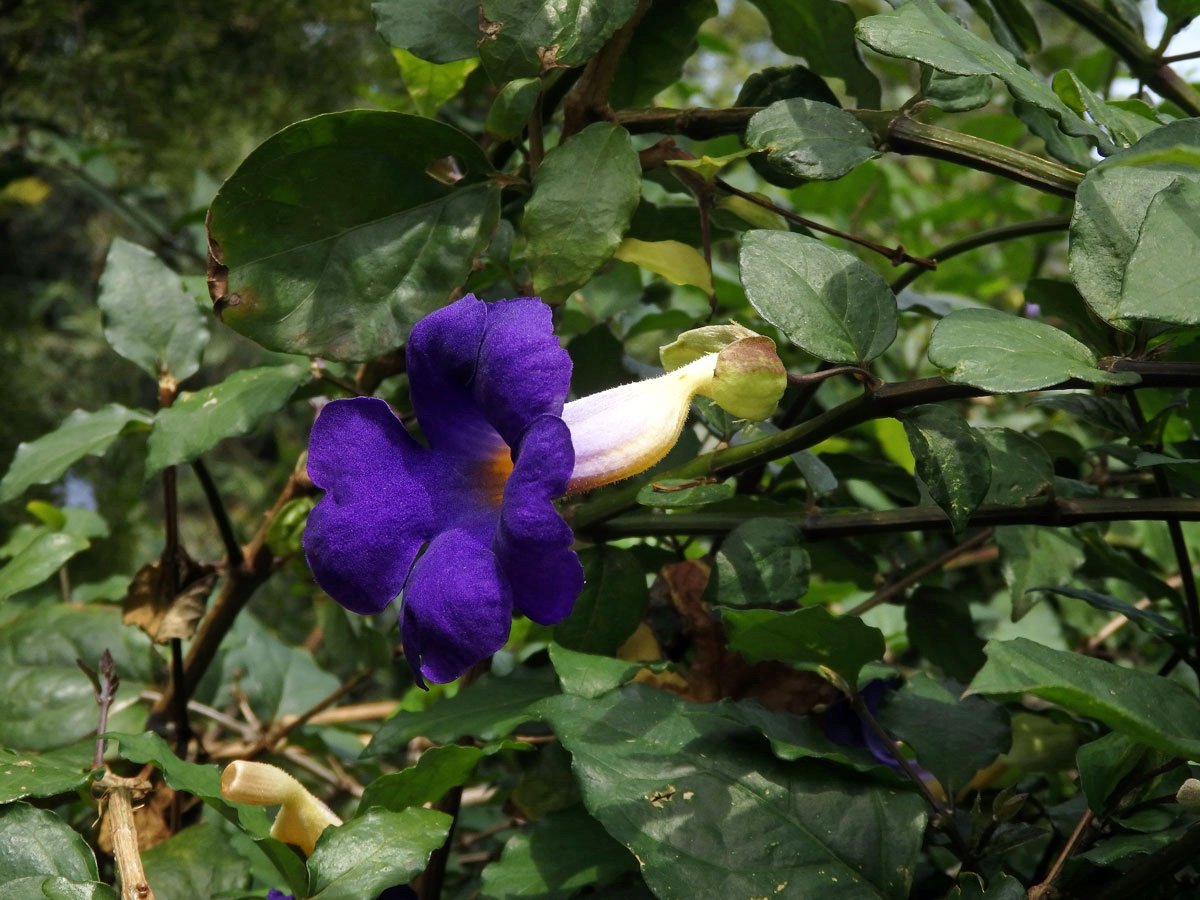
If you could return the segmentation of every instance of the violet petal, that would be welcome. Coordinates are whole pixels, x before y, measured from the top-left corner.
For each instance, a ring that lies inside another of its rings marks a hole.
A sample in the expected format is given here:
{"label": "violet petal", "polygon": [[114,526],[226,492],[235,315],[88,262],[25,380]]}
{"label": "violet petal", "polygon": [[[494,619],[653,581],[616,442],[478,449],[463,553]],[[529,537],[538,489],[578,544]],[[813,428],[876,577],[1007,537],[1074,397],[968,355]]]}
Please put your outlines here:
{"label": "violet petal", "polygon": [[506,484],[499,522],[492,545],[511,587],[514,604],[522,613],[540,624],[556,624],[568,615],[583,585],[583,571],[577,556],[570,548],[574,538],[572,531],[553,506],[553,499],[563,493],[574,464],[570,431],[562,420],[552,415],[543,415],[530,425],[517,449],[515,467]]}
{"label": "violet petal", "polygon": [[404,651],[419,685],[424,686],[424,678],[440,683],[452,682],[477,662],[493,654],[503,646],[510,631],[512,608],[511,592],[488,545],[490,531],[483,534],[462,529],[451,529],[436,536],[413,568],[405,589],[400,618]]}
{"label": "violet petal", "polygon": [[399,594],[421,545],[433,535],[435,526],[426,461],[427,451],[415,442],[384,401],[368,398],[334,400],[325,406],[313,428],[309,447],[308,472],[315,485],[327,492],[309,515],[303,542],[309,565],[319,586],[350,611],[368,615],[380,612]]}

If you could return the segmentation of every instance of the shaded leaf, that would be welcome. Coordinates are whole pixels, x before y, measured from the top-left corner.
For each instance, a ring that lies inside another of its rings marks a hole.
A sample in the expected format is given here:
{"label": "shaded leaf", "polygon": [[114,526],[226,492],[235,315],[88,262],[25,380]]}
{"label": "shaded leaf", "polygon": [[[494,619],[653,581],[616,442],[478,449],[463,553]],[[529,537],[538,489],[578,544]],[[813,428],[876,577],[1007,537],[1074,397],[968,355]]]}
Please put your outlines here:
{"label": "shaded leaf", "polygon": [[1037,441],[1019,432],[1006,428],[987,427],[976,430],[986,443],[991,470],[991,481],[984,503],[992,504],[1019,505],[1036,498],[1048,496],[1052,492],[1054,475],[1053,464],[1048,454]]}
{"label": "shaded leaf", "polygon": [[523,224],[528,241],[527,258],[532,273],[535,292],[549,302],[559,301],[585,282],[615,252],[637,206],[640,194],[641,167],[628,133],[622,128],[598,121],[547,153],[533,180],[533,193],[525,208]]}
{"label": "shaded leaf", "polygon": [[504,85],[496,96],[486,118],[485,127],[489,133],[501,138],[509,139],[518,137],[527,125],[541,91],[541,82],[535,78],[523,78],[513,80]]}
{"label": "shaded leaf", "polygon": [[1077,752],[1077,764],[1080,786],[1087,798],[1089,807],[1098,814],[1104,812],[1108,799],[1123,778],[1135,768],[1148,751],[1147,747],[1128,735],[1117,732],[1113,732],[1082,745]]}
{"label": "shaded leaf", "polygon": [[445,63],[476,56],[477,44],[480,39],[478,6],[475,0],[383,0],[370,5],[376,21],[376,28],[382,39],[391,46],[407,50],[419,58],[436,63]]}
{"label": "shaded leaf", "polygon": [[94,854],[83,838],[54,813],[21,802],[0,807],[0,888],[6,895],[20,879],[37,876],[39,884],[50,876],[59,876],[71,882],[82,883],[98,881],[99,877]]}
{"label": "shaded leaf", "polygon": [[226,835],[212,823],[200,822],[184,829],[162,842],[141,852],[147,883],[152,886],[156,900],[212,900],[250,885],[250,863],[236,851]]}
{"label": "shaded leaf", "polygon": [[500,859],[483,870],[482,897],[497,900],[555,900],[589,884],[601,889],[625,872],[636,869],[636,863],[629,851],[618,843],[579,804],[564,810],[552,813],[520,831],[506,842]]}
{"label": "shaded leaf", "polygon": [[900,416],[915,462],[915,472],[939,507],[947,514],[956,533],[965,528],[971,515],[989,492],[992,475],[987,443],[961,416],[947,407],[929,404],[910,409]]}
{"label": "shaded leaf", "polygon": [[1143,609],[1106,594],[1086,589],[1063,586],[1035,586],[1027,589],[1031,592],[1043,592],[1080,600],[1097,609],[1123,615],[1146,632],[1165,639],[1171,644],[1182,647],[1186,646],[1189,640],[1186,634],[1163,616],[1151,609]]}
{"label": "shaded leaf", "polygon": [[745,136],[746,144],[754,149],[768,151],[768,160],[790,175],[807,179],[830,180],[839,178],[861,163],[878,155],[872,136],[855,117],[836,106],[808,99],[789,99],[776,102],[754,115],[747,126]]}
{"label": "shaded leaf", "polygon": [[218,192],[211,206],[209,229],[217,264],[212,275],[214,300],[224,323],[270,349],[344,360],[364,360],[402,344],[414,322],[446,303],[467,277],[475,257],[484,249],[498,216],[498,188],[489,182],[491,167],[479,147],[462,132],[435,120],[392,112],[352,110],[301,120],[271,137],[248,156]]}
{"label": "shaded leaf", "polygon": [[401,711],[383,723],[364,752],[364,756],[375,756],[396,751],[414,737],[423,736],[437,743],[453,742],[466,734],[488,740],[509,734],[519,725],[537,717],[529,710],[536,702],[558,692],[553,670],[530,670],[522,667],[507,677],[484,676],[453,697],[440,700],[427,710],[413,712]]}
{"label": "shaded leaf", "polygon": [[110,246],[101,278],[98,304],[104,316],[106,339],[117,353],[135,364],[156,381],[166,374],[181,382],[198,371],[204,349],[210,337],[205,317],[195,299],[184,289],[181,277],[160,261],[154,252],[116,237]]}
{"label": "shaded leaf", "polygon": [[951,75],[930,67],[923,67],[921,86],[922,94],[933,106],[948,112],[963,112],[973,110],[986,105],[991,101],[993,91],[991,77],[986,75]]}
{"label": "shaded leaf", "polygon": [[979,770],[987,766],[1011,747],[1012,735],[1009,713],[1002,706],[978,696],[961,698],[923,673],[918,673],[900,690],[891,694],[880,710],[879,721],[890,734],[906,743],[916,755],[918,763],[936,777],[949,795],[961,790]]}
{"label": "shaded leaf", "polygon": [[742,654],[750,663],[777,660],[798,664],[806,668],[829,667],[853,686],[862,666],[883,656],[885,646],[882,632],[852,616],[835,616],[823,607],[813,606],[790,612],[749,609],[745,610],[722,608],[721,614],[727,628],[729,649]]}
{"label": "shaded leaf", "polygon": [[110,404],[94,412],[75,409],[57,429],[35,440],[19,444],[12,462],[0,485],[0,503],[21,495],[30,485],[54,483],[77,461],[87,456],[102,456],[119,435],[136,430],[145,430],[152,420],[149,415],[141,411],[128,409],[118,404]]}
{"label": "shaded leaf", "polygon": [[470,778],[484,753],[479,747],[448,744],[430,748],[420,755],[416,763],[398,772],[382,775],[366,786],[357,811],[359,816],[374,806],[397,812],[409,807],[438,802],[452,787],[464,784]]}
{"label": "shaded leaf", "polygon": [[61,604],[35,607],[0,626],[0,744],[8,747],[40,750],[72,744],[94,732],[98,716],[92,686],[76,664],[78,658],[92,665],[109,649],[121,682],[114,708],[113,727],[139,727],[145,711],[130,703],[145,685],[159,682],[161,662],[147,638],[136,630],[122,625],[118,608],[103,606],[71,606]]}
{"label": "shaded leaf", "polygon": [[637,627],[645,611],[647,598],[646,578],[639,560],[631,551],[602,546],[579,552],[584,569],[584,585],[568,617],[555,627],[555,640],[565,648],[583,653],[613,655]]}
{"label": "shaded leaf", "polygon": [[149,451],[146,462],[146,476],[150,477],[167,467],[194,460],[226,438],[245,434],[265,417],[281,408],[299,385],[311,377],[308,370],[295,364],[239,370],[217,385],[181,397],[173,406],[158,411],[149,440]]}
{"label": "shaded leaf", "polygon": [[1026,593],[1035,585],[1062,585],[1068,583],[1085,558],[1079,540],[1068,531],[1038,526],[1006,526],[996,528],[995,539],[1000,551],[1001,571],[1010,589],[1013,621],[1024,616],[1039,598]]}
{"label": "shaded leaf", "polygon": [[548,5],[540,0],[480,0],[479,19],[483,37],[479,47],[479,53],[490,76],[497,84],[519,77],[536,77],[553,68],[570,68],[584,64],[597,52],[614,32],[628,21],[637,7],[637,0],[574,0]]}
{"label": "shaded leaf", "polygon": [[782,231],[758,230],[746,232],[738,259],[747,298],[764,319],[782,330],[792,342],[821,359],[844,363],[868,362],[886,350],[895,338],[898,319],[895,297],[880,275],[852,255],[801,235]]}
{"label": "shaded leaf", "polygon": [[386,888],[406,884],[423,871],[431,853],[443,844],[452,821],[450,817],[438,811],[410,807],[401,812],[373,809],[341,826],[332,826],[325,829],[308,861],[310,900],[359,900],[376,896]]}
{"label": "shaded leaf", "polygon": [[979,638],[968,604],[955,593],[935,588],[921,588],[904,606],[906,631],[911,646],[930,662],[939,667],[947,675],[964,683],[968,682],[984,664],[983,640]]}
{"label": "shaded leaf", "polygon": [[794,603],[807,592],[810,566],[808,555],[802,547],[802,533],[796,525],[781,519],[755,518],[738,525],[723,542],[716,556],[717,599],[722,605],[740,607],[763,606],[782,606]]}
{"label": "shaded leaf", "polygon": [[860,108],[879,109],[881,93],[878,79],[864,63],[854,36],[855,14],[849,5],[831,0],[752,0],[769,22],[773,42],[786,53],[804,58],[812,70],[818,74],[842,79],[850,93],[856,97]]}
{"label": "shaded leaf", "polygon": [[564,693],[593,698],[613,690],[631,679],[643,667],[640,663],[599,655],[578,652],[556,644],[550,644],[550,656]]}
{"label": "shaded leaf", "polygon": [[1167,679],[1078,654],[1055,650],[1023,638],[1007,641],[990,641],[985,650],[989,660],[968,688],[973,693],[1004,695],[1030,693],[1062,706],[1075,713],[1097,719],[1115,731],[1126,734],[1164,752],[1192,759],[1200,753],[1200,699],[1183,687]]}
{"label": "shaded leaf", "polygon": [[761,743],[744,739],[755,733],[719,715],[717,711],[641,685],[631,685],[594,700],[566,695],[545,701],[542,706],[555,733],[570,752],[587,809],[616,840],[636,853],[644,879],[657,896],[705,900],[782,895],[830,898],[907,898],[924,824],[925,810],[916,795],[873,785],[813,759],[784,763],[774,758]]}
{"label": "shaded leaf", "polygon": [[928,355],[930,362],[942,369],[948,380],[1002,393],[1029,391],[1048,387],[1076,378],[1097,384],[1124,385],[1136,383],[1140,378],[1134,373],[1112,372],[1098,368],[1098,359],[1090,349],[1067,334],[1045,323],[988,309],[966,309],[957,311],[939,321],[930,340]]}
{"label": "shaded leaf", "polygon": [[680,78],[685,63],[699,47],[697,34],[702,22],[718,14],[717,0],[675,0],[675,2],[652,4],[640,20],[627,47],[621,57],[609,96],[610,105],[615,109],[650,106],[656,94],[673,84]]}

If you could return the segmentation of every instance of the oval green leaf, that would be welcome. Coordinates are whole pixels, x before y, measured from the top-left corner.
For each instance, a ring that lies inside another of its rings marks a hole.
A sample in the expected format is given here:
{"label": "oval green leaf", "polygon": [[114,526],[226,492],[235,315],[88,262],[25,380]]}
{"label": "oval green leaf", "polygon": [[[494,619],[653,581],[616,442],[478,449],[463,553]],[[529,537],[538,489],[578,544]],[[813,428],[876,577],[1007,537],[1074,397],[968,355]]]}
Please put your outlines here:
{"label": "oval green leaf", "polygon": [[987,442],[968,425],[961,415],[945,407],[934,405],[924,405],[913,408],[900,416],[915,463],[916,474],[940,508],[948,515],[955,533],[961,531],[966,525],[972,512],[981,504],[989,490],[992,475]]}
{"label": "oval green leaf", "polygon": [[746,131],[745,139],[748,146],[768,152],[768,160],[790,175],[807,179],[830,180],[839,178],[863,162],[878,155],[872,136],[851,114],[835,106],[817,101],[797,98],[775,102],[752,117]]}
{"label": "oval green leaf", "polygon": [[491,168],[480,148],[463,133],[436,120],[390,112],[354,110],[305,119],[274,135],[256,149],[221,188],[211,206],[209,228],[215,260],[211,287],[218,312],[228,325],[270,349],[348,360],[364,360],[401,344],[416,320],[445,304],[469,274],[474,258],[482,251],[497,220],[499,188],[490,182]]}
{"label": "oval green leaf", "polygon": [[739,258],[741,276],[749,301],[764,319],[782,330],[792,342],[821,359],[849,364],[866,362],[880,355],[895,339],[898,317],[895,297],[881,276],[853,255],[831,247],[815,239],[788,232],[757,230],[745,234]]}
{"label": "oval green leaf", "polygon": [[941,369],[948,380],[999,393],[1009,393],[1042,389],[1076,378],[1096,384],[1129,385],[1140,380],[1137,374],[1112,372],[1098,368],[1096,355],[1087,347],[1064,332],[1045,323],[989,309],[963,309],[950,314],[936,324],[928,349],[928,360]]}

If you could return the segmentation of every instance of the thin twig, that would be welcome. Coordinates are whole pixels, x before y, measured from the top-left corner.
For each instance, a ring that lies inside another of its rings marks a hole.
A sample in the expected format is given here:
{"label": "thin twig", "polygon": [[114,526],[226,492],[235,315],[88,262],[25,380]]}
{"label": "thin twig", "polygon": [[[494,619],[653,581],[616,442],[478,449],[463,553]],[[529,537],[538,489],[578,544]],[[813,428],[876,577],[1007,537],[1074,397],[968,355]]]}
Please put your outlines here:
{"label": "thin twig", "polygon": [[352,396],[358,397],[364,395],[355,384],[329,372],[323,360],[314,356],[310,361],[310,371],[315,378],[325,381],[337,387]]}
{"label": "thin twig", "polygon": [[847,233],[807,218],[778,205],[763,197],[739,189],[718,177],[714,177],[713,183],[722,190],[769,210],[796,224],[846,240],[873,251],[887,259],[894,265],[906,263],[914,264],[927,269],[937,269],[937,262],[931,259],[914,256],[906,251],[902,245],[888,247],[871,240]]}
{"label": "thin twig", "polygon": [[[1023,237],[1063,230],[1069,227],[1070,216],[1054,216],[1028,222],[1011,224],[979,232],[966,238],[952,242],[930,254],[929,258],[939,263],[958,255],[983,246]],[[921,266],[912,266],[899,275],[891,284],[892,291],[897,294],[929,268]]]}
{"label": "thin twig", "polygon": [[1043,881],[1028,890],[1028,900],[1047,900],[1057,895],[1057,889],[1053,886],[1061,874],[1064,866],[1085,838],[1094,818],[1093,811],[1089,808],[1084,811],[1068,839],[1053,864],[1049,872]]}
{"label": "thin twig", "polygon": [[273,725],[265,731],[255,744],[243,758],[252,759],[274,747],[294,730],[311,721],[316,715],[332,706],[371,676],[373,669],[364,669],[357,673],[320,701],[298,717]]}
{"label": "thin twig", "polygon": [[204,493],[225,548],[228,567],[239,567],[242,562],[242,550],[225,506],[218,490],[203,460],[197,458],[191,465]]}
{"label": "thin twig", "polygon": [[869,598],[847,612],[846,615],[860,615],[900,595],[932,573],[939,570],[956,558],[981,545],[991,538],[994,532],[994,528],[985,529],[944,552],[930,561],[922,565],[906,576],[893,583],[884,586],[878,590]]}
{"label": "thin twig", "polygon": [[115,672],[113,656],[106,647],[99,660],[98,671],[93,670],[77,658],[75,663],[91,681],[98,710],[97,737],[93,760],[93,769],[98,769],[104,766],[105,740],[102,736],[107,730],[107,722],[110,709],[120,683],[120,679]]}

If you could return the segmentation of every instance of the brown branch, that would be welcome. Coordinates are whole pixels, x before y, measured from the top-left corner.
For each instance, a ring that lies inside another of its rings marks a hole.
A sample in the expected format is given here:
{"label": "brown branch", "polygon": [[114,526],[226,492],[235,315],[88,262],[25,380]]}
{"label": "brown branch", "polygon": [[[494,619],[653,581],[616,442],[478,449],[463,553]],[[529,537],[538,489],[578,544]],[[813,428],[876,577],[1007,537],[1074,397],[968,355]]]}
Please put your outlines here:
{"label": "brown branch", "polygon": [[635,30],[650,7],[652,0],[640,0],[630,20],[613,34],[601,49],[586,65],[577,83],[564,99],[563,106],[564,125],[562,134],[563,140],[580,131],[593,121],[610,118],[612,114],[608,104],[609,94],[622,57],[629,45]]}
{"label": "brown branch", "polygon": [[909,263],[928,269],[937,269],[937,261],[915,256],[907,252],[903,246],[889,247],[868,239],[851,234],[804,217],[776,204],[764,197],[741,190],[718,177],[714,177],[713,183],[719,188],[781,216],[789,221],[807,228],[837,237],[871,250],[889,260],[893,266]]}
{"label": "brown branch", "polygon": [[981,545],[991,538],[994,532],[994,528],[987,528],[970,538],[950,548],[932,560],[922,565],[906,576],[877,590],[872,596],[848,611],[846,615],[860,615],[902,594],[921,580],[944,567],[951,561]]}
{"label": "brown branch", "polygon": [[[172,684],[155,706],[151,714],[160,718],[178,702],[185,703],[212,661],[221,642],[236,618],[256,590],[273,572],[273,558],[266,544],[267,533],[273,521],[287,502],[308,492],[312,487],[305,470],[306,455],[302,453],[291,475],[249,543],[243,549],[243,563],[237,567],[231,567],[214,604],[202,622],[183,662],[182,677]],[[181,701],[176,701],[177,685],[183,686]]]}
{"label": "brown branch", "polygon": [[1059,895],[1054,885],[1066,863],[1088,836],[1094,817],[1091,809],[1086,809],[1077,822],[1075,827],[1053,864],[1045,879],[1040,883],[1031,887],[1028,891],[1028,900],[1051,900]]}
{"label": "brown branch", "polygon": [[147,882],[140,857],[136,826],[133,816],[133,802],[135,794],[139,797],[149,789],[149,784],[138,779],[131,779],[115,776],[110,772],[98,783],[107,789],[106,798],[109,822],[111,829],[114,855],[121,881],[121,900],[154,900],[154,894]]}

